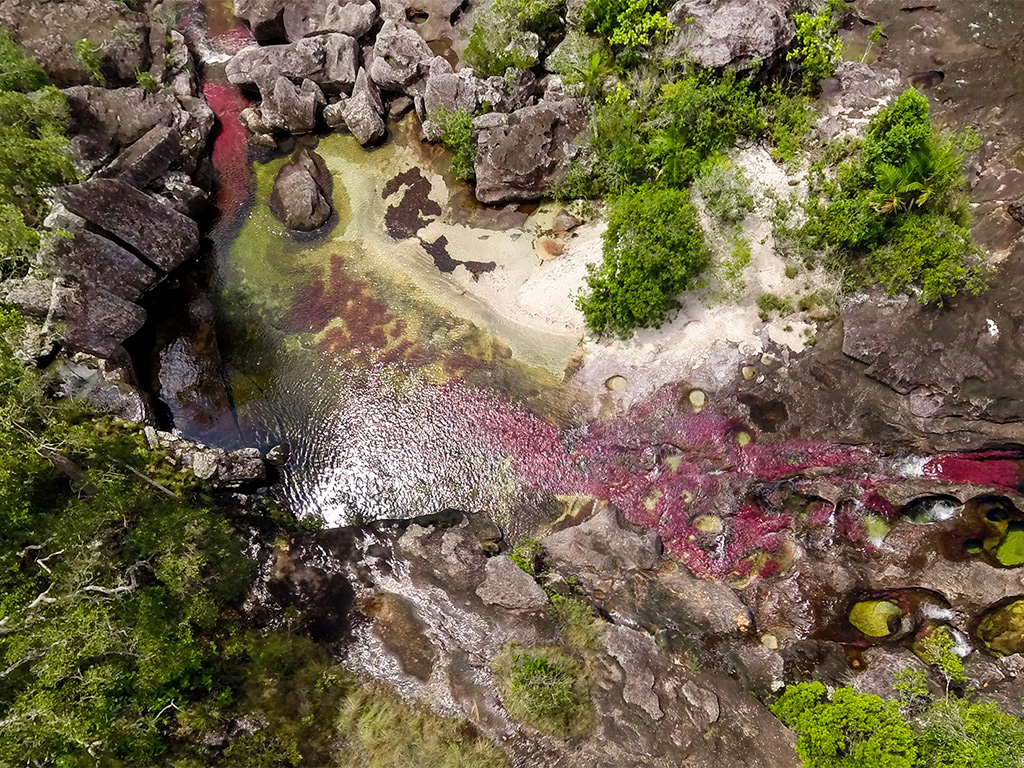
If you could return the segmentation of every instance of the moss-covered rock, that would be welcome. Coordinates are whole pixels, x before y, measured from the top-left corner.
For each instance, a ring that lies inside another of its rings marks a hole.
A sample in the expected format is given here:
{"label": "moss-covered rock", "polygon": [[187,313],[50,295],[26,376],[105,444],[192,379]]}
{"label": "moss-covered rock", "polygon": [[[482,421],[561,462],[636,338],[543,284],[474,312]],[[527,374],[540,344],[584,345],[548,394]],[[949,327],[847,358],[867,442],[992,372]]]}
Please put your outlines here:
{"label": "moss-covered rock", "polygon": [[1019,599],[1011,603],[988,613],[982,619],[978,627],[977,634],[991,652],[1001,655],[1008,655],[1024,652],[1024,599]]}
{"label": "moss-covered rock", "polygon": [[859,601],[853,607],[849,615],[849,622],[858,630],[869,637],[882,638],[891,635],[893,631],[892,626],[893,621],[897,621],[903,616],[903,611],[896,603],[886,600]]}

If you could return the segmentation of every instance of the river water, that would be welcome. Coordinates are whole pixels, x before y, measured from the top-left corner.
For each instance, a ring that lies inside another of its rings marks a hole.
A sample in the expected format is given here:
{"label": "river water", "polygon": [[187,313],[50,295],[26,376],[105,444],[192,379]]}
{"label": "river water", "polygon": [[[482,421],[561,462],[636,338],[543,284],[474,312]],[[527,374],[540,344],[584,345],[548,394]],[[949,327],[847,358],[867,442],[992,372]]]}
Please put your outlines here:
{"label": "river water", "polygon": [[221,121],[213,151],[220,214],[209,235],[209,253],[194,272],[163,288],[157,303],[166,307],[147,340],[156,349],[151,379],[175,428],[187,437],[227,447],[289,443],[292,454],[272,492],[301,516],[317,517],[330,525],[432,513],[448,507],[490,512],[513,540],[529,535],[538,525],[593,498],[608,499],[632,521],[658,530],[667,548],[699,574],[735,581],[786,568],[786,531],[794,525],[794,512],[763,505],[756,490],[814,475],[856,490],[856,504],[821,504],[815,513],[835,522],[849,538],[871,547],[866,514],[891,520],[895,512],[873,489],[905,474],[956,480],[987,473],[981,481],[1011,488],[1019,481],[1019,465],[1010,457],[954,457],[906,462],[880,458],[868,450],[810,442],[774,442],[734,416],[725,416],[683,384],[665,387],[628,411],[616,407],[616,392],[588,393],[575,385],[572,374],[580,359],[579,334],[492,309],[505,297],[482,290],[500,275],[536,270],[540,262],[533,245],[556,211],[550,207],[491,210],[477,206],[468,187],[449,177],[445,153],[420,142],[414,116],[398,124],[386,145],[366,152],[347,134],[300,139],[322,155],[333,175],[335,215],[321,232],[297,238],[285,231],[265,205],[275,176],[295,145],[274,153],[249,148],[237,115],[249,102],[218,75],[217,63],[248,40],[220,6],[211,8],[207,97]]}

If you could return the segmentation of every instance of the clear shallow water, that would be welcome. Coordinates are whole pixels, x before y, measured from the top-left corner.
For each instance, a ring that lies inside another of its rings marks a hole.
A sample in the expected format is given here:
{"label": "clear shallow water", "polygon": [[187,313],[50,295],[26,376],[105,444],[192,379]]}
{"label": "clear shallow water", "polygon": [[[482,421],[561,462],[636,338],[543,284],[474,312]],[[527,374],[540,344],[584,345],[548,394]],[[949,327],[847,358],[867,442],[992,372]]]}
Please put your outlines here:
{"label": "clear shallow water", "polygon": [[[191,417],[195,399],[171,398],[175,423],[191,437],[225,445],[289,443],[293,451],[277,490],[298,514],[320,516],[329,524],[430,513],[450,506],[491,512],[508,527],[526,532],[560,505],[546,490],[528,487],[515,472],[506,434],[497,440],[492,427],[496,416],[525,438],[537,430],[580,427],[575,392],[564,380],[578,340],[563,334],[539,332],[500,316],[458,285],[473,276],[465,265],[533,260],[532,238],[494,229],[494,222],[460,209],[459,218],[437,215],[460,190],[443,176],[444,158],[405,132],[389,145],[367,154],[350,136],[328,136],[316,147],[333,172],[336,217],[319,237],[292,238],[271,215],[265,201],[284,157],[252,159],[236,116],[247,103],[234,90],[211,81],[204,90],[226,128],[215,141],[214,162],[222,178],[218,203],[223,217],[214,230],[214,273],[209,296],[216,313],[221,370],[234,406],[237,428]],[[168,369],[165,390],[173,396],[196,371]],[[442,263],[424,247],[447,235]],[[545,447],[554,463],[564,451],[556,440]],[[421,242],[414,235],[430,225]],[[405,173],[405,184],[391,182]]]}

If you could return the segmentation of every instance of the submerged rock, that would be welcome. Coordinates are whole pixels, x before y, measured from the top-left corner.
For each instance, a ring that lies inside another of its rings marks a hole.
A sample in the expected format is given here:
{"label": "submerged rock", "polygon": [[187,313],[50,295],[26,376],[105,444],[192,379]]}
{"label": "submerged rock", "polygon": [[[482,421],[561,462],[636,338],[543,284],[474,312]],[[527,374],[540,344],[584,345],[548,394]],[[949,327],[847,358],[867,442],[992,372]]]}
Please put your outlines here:
{"label": "submerged rock", "polygon": [[322,158],[314,152],[303,148],[296,151],[289,163],[283,166],[276,177],[268,202],[271,212],[290,230],[311,231],[323,225],[333,212],[331,197],[333,186],[331,174]]}

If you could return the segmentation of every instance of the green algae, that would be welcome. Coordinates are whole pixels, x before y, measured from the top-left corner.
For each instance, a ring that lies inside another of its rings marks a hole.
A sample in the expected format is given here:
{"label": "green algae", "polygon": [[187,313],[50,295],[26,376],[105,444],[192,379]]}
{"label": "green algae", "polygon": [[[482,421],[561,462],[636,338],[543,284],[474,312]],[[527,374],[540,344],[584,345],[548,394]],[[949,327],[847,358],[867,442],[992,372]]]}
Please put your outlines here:
{"label": "green algae", "polygon": [[888,600],[859,601],[853,607],[849,615],[850,624],[867,636],[878,638],[886,637],[892,634],[891,623],[902,617],[903,612],[897,604]]}
{"label": "green algae", "polygon": [[1012,567],[1024,565],[1024,527],[1019,524],[1011,524],[1002,540],[994,552],[995,557],[1003,566]]}
{"label": "green algae", "polygon": [[991,652],[1000,655],[1010,655],[1024,652],[1024,599],[1018,599],[1012,603],[990,612],[983,617],[978,626],[977,634]]}

